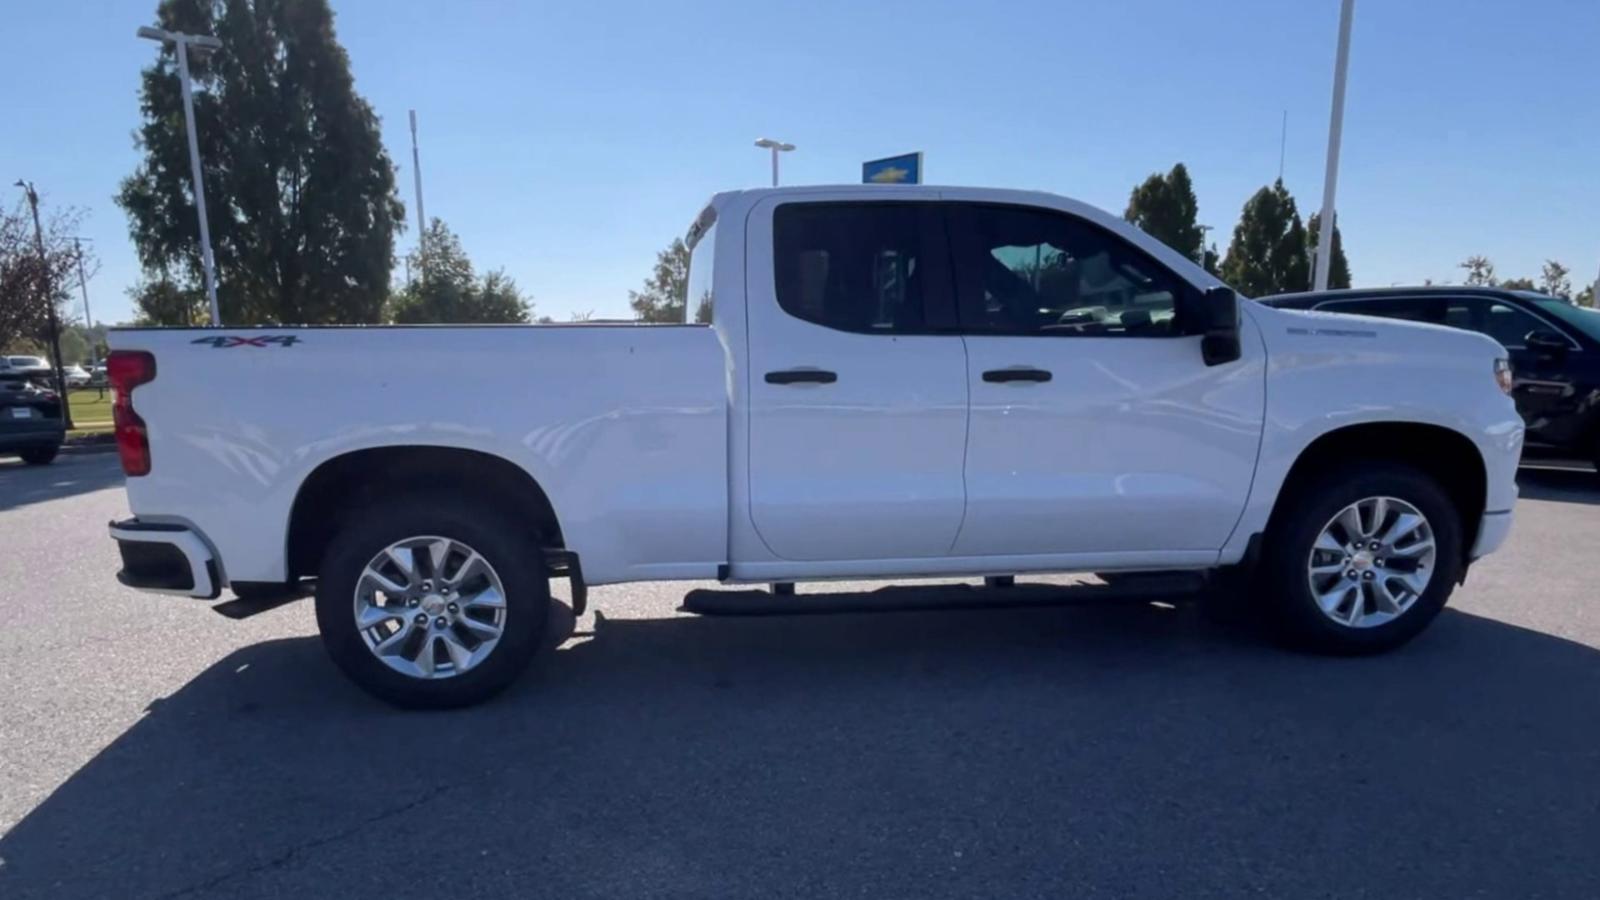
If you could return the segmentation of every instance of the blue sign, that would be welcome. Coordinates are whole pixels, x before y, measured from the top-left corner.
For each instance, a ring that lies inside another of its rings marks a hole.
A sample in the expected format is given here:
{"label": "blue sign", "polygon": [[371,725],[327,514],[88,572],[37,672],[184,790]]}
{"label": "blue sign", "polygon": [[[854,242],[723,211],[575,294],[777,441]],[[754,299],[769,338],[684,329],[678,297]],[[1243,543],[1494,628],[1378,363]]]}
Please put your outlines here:
{"label": "blue sign", "polygon": [[917,152],[865,162],[862,169],[862,183],[867,184],[920,184],[922,180],[922,152]]}

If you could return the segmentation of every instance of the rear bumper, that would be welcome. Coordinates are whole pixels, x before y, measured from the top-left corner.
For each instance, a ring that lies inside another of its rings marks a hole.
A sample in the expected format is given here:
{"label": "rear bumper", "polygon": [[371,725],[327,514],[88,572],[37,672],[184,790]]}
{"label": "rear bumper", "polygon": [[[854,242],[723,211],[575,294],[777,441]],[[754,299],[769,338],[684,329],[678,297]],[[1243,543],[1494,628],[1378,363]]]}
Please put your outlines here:
{"label": "rear bumper", "polygon": [[0,452],[6,452],[37,447],[59,446],[65,439],[65,432],[59,422],[45,423],[32,427],[17,428],[9,423],[0,424]]}
{"label": "rear bumper", "polygon": [[1493,552],[1503,545],[1510,532],[1513,516],[1512,510],[1489,512],[1482,516],[1476,540],[1470,554],[1470,559],[1476,560]]}
{"label": "rear bumper", "polygon": [[221,584],[216,559],[209,546],[196,532],[184,525],[140,522],[137,518],[109,524],[110,537],[117,541],[123,564],[116,577],[123,585],[147,591],[215,600],[220,594]]}

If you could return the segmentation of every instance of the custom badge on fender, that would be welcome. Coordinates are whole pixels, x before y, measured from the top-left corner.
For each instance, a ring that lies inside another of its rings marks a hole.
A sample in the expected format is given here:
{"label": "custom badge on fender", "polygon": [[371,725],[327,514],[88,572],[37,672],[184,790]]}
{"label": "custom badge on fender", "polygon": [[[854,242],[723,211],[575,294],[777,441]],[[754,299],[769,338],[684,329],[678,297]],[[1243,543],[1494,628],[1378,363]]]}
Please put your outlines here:
{"label": "custom badge on fender", "polygon": [[299,342],[299,338],[294,335],[266,335],[253,337],[241,336],[226,336],[204,337],[193,340],[191,344],[208,344],[219,349],[241,347],[253,347],[262,348],[270,346],[290,347]]}

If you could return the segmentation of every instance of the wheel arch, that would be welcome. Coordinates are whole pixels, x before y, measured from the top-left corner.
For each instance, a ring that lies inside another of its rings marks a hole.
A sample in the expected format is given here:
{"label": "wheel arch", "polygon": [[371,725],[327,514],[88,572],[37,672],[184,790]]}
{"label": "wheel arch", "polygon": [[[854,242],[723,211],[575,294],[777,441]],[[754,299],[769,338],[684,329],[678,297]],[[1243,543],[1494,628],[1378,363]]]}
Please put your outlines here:
{"label": "wheel arch", "polygon": [[1326,465],[1362,459],[1410,464],[1436,479],[1450,497],[1461,516],[1464,554],[1474,546],[1487,501],[1488,471],[1483,455],[1471,438],[1446,426],[1417,422],[1381,421],[1346,425],[1321,434],[1304,447],[1286,473],[1268,520],[1271,529],[1306,482]]}
{"label": "wheel arch", "polygon": [[327,545],[347,512],[377,498],[418,487],[458,492],[480,500],[514,516],[539,534],[546,547],[565,547],[565,541],[555,509],[547,492],[529,472],[507,458],[479,450],[425,445],[396,445],[352,450],[324,460],[301,482],[291,508],[285,546],[289,579],[315,575]]}

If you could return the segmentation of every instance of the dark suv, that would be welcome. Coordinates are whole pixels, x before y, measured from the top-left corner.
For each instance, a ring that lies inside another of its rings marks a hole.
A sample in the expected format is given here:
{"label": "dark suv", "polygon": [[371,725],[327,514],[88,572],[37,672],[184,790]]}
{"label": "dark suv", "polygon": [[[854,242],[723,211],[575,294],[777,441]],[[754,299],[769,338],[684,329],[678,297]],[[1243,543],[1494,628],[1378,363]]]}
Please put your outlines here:
{"label": "dark suv", "polygon": [[29,465],[45,465],[55,458],[65,438],[61,399],[54,391],[38,383],[39,378],[30,373],[0,368],[0,455],[16,453]]}
{"label": "dark suv", "polygon": [[1515,377],[1514,398],[1527,427],[1527,455],[1576,456],[1600,466],[1600,312],[1534,292],[1458,286],[1431,286],[1337,291],[1278,295],[1258,301],[1273,307],[1377,316],[1441,324],[1480,332],[1498,341],[1507,349]]}

